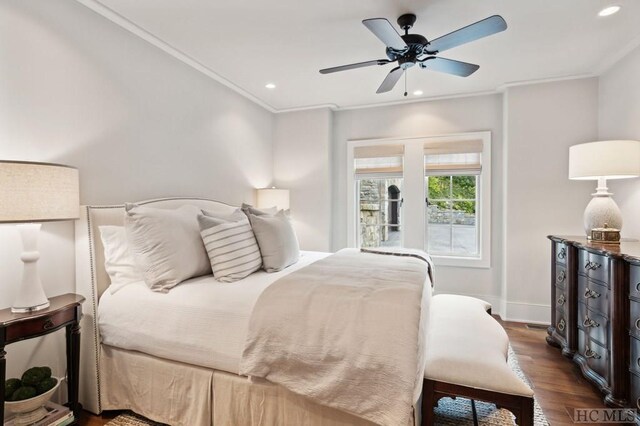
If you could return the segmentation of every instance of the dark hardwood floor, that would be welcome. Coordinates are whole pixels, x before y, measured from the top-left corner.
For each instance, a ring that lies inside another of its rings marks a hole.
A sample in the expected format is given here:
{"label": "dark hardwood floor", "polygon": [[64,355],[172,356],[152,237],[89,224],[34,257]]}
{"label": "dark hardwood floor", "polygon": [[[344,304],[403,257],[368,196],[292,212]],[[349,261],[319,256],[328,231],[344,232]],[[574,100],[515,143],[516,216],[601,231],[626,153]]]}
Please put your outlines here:
{"label": "dark hardwood floor", "polygon": [[[518,357],[519,362],[523,370],[533,383],[535,395],[543,410],[551,426],[573,425],[570,415],[574,408],[604,408],[600,394],[583,378],[578,369],[570,360],[562,356],[559,350],[548,345],[545,341],[546,329],[529,328],[522,323],[502,322],[510,338],[511,344]],[[109,412],[101,417],[85,414],[80,421],[80,425],[93,426],[100,426],[104,425],[119,413]]]}

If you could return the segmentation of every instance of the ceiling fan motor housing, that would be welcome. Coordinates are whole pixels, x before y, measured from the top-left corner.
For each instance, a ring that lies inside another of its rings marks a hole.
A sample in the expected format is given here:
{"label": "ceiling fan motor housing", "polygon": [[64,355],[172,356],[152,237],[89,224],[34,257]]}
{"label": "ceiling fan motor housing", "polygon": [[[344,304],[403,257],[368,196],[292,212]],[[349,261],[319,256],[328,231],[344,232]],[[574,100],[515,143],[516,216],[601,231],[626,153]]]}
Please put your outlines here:
{"label": "ceiling fan motor housing", "polygon": [[[386,52],[388,58],[392,61],[398,60],[400,66],[405,69],[415,64],[418,57],[419,57],[425,53],[425,49],[428,44],[428,40],[424,36],[417,34],[406,34],[401,36],[407,45],[409,50],[400,51],[387,47]],[[402,66],[406,64],[409,65]]]}

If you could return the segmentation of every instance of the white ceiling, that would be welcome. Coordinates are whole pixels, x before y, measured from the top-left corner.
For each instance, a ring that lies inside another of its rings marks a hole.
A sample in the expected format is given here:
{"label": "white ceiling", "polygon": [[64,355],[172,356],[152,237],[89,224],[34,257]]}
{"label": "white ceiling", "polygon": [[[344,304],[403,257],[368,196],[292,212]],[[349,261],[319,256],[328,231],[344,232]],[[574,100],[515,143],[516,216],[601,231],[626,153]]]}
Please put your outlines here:
{"label": "white ceiling", "polygon": [[[194,60],[275,110],[291,109],[329,104],[344,107],[403,101],[403,79],[391,93],[375,94],[377,88],[393,65],[370,67],[326,75],[319,74],[318,69],[385,57],[383,44],[360,23],[364,18],[385,17],[394,24],[400,13],[414,12],[418,19],[412,31],[431,39],[494,14],[502,15],[510,27],[504,32],[445,52],[440,56],[479,64],[481,69],[468,78],[464,78],[413,68],[408,71],[409,100],[416,100],[411,93],[419,88],[427,98],[493,91],[508,83],[597,74],[640,41],[640,0],[395,0],[180,0],[99,0],[102,5]],[[622,9],[618,14],[602,19],[596,12],[611,3],[621,5]],[[266,82],[276,83],[277,89],[265,89]],[[78,0],[86,4],[97,0]]]}

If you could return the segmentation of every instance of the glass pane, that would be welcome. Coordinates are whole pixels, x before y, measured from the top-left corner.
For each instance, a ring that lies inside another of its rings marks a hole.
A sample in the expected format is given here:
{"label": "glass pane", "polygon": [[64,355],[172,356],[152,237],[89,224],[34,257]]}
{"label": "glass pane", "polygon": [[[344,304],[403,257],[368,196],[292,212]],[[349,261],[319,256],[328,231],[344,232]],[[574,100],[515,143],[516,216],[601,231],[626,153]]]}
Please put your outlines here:
{"label": "glass pane", "polygon": [[476,218],[476,205],[475,201],[456,201],[452,203],[452,224],[470,225],[475,226]]}
{"label": "glass pane", "polygon": [[429,199],[437,199],[450,198],[450,176],[429,176],[427,179],[428,192],[427,193]]}
{"label": "glass pane", "polygon": [[476,176],[452,176],[452,198],[457,199],[468,199],[475,200],[476,196]]}
{"label": "glass pane", "polygon": [[437,201],[435,202],[430,202],[427,208],[427,215],[429,224],[451,224],[451,213],[452,203],[449,201]]}
{"label": "glass pane", "polygon": [[465,225],[452,225],[452,254],[459,256],[473,256],[478,254],[477,230],[475,226]]}
{"label": "glass pane", "polygon": [[372,247],[385,246],[390,247],[401,246],[402,242],[401,226],[402,188],[402,178],[372,178],[359,180],[359,230],[359,242],[361,247]]}

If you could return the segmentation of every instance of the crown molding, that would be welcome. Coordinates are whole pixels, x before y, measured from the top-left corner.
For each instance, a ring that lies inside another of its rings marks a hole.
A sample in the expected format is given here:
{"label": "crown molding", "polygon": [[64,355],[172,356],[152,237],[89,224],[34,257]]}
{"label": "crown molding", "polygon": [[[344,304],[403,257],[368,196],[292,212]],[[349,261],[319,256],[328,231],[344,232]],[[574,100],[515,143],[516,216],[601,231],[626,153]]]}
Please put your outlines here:
{"label": "crown molding", "polygon": [[220,75],[195,59],[156,36],[114,11],[97,0],[74,0],[124,29],[137,36],[199,72],[227,87],[270,112],[274,113],[278,112],[274,107],[266,103],[239,86]]}
{"label": "crown molding", "polygon": [[514,87],[534,85],[541,84],[545,84],[566,81],[584,79],[593,78],[597,78],[599,75],[588,73],[590,74],[580,74],[565,76],[547,78],[539,79],[525,80],[505,83],[499,86],[496,91],[503,93],[508,89]]}
{"label": "crown molding", "polygon": [[599,76],[607,72],[616,64],[624,58],[629,54],[635,49],[640,46],[640,35],[633,39],[616,52],[601,59],[599,63],[595,68],[594,73]]}

